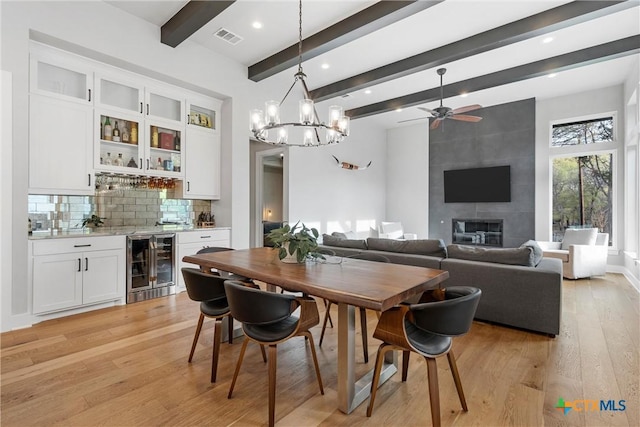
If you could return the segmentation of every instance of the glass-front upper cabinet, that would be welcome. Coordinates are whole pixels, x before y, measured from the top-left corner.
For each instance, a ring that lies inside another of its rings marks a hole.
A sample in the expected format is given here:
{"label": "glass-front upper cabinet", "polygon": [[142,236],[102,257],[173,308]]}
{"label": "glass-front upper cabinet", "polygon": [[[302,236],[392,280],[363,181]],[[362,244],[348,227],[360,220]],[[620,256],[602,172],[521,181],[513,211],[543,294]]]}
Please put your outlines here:
{"label": "glass-front upper cabinet", "polygon": [[173,122],[174,125],[183,126],[185,122],[184,109],[185,102],[182,94],[177,92],[172,91],[168,88],[154,87],[146,87],[145,92],[145,116],[149,119],[156,119]]}
{"label": "glass-front upper cabinet", "polygon": [[112,110],[116,110],[132,114],[142,115],[144,112],[144,86],[140,83],[132,79],[127,79],[123,76],[111,76],[107,74],[96,74],[95,84],[96,96],[96,105],[100,107],[105,107]]}
{"label": "glass-front upper cabinet", "polygon": [[144,126],[140,115],[128,114],[107,110],[100,111],[96,110],[96,116],[99,120],[95,127],[98,142],[94,151],[94,169],[100,171],[127,174],[141,174],[144,170],[146,155],[143,145],[144,137]]}
{"label": "glass-front upper cabinet", "polygon": [[152,122],[146,121],[147,155],[145,167],[145,171],[151,175],[163,176],[179,178],[184,176],[184,171],[181,166],[184,162],[182,142],[183,138],[183,128],[172,126],[172,123],[168,121],[156,121]]}
{"label": "glass-front upper cabinet", "polygon": [[220,107],[220,102],[212,99],[190,97],[187,100],[187,127],[191,128],[208,129],[215,131],[218,129],[218,111]]}
{"label": "glass-front upper cabinet", "polygon": [[30,92],[54,97],[87,105],[93,105],[93,72],[91,67],[86,61],[82,61],[74,55],[56,49],[46,48],[39,44],[33,42],[30,53]]}

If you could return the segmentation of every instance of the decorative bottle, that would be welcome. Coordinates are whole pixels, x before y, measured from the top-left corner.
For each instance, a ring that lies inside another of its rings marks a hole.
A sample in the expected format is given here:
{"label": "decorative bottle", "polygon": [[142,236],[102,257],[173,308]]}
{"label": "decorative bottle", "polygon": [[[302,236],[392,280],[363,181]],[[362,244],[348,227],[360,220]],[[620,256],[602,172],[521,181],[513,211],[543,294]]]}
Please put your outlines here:
{"label": "decorative bottle", "polygon": [[115,126],[112,131],[112,140],[116,142],[120,142],[121,140],[120,135],[120,131],[118,127],[118,123],[116,120],[115,125]]}
{"label": "decorative bottle", "polygon": [[124,122],[123,125],[123,127],[121,135],[122,142],[127,143],[131,142],[130,141],[130,135],[126,125],[126,122]]}
{"label": "decorative bottle", "polygon": [[158,158],[156,168],[158,170],[163,170],[163,167],[162,160],[159,156]]}
{"label": "decorative bottle", "polygon": [[104,160],[104,164],[107,165],[111,165],[113,164],[112,159],[110,153],[108,151],[106,159]]}
{"label": "decorative bottle", "polygon": [[124,161],[122,155],[122,153],[119,153],[117,158],[114,159],[114,165],[116,166],[120,166],[120,167],[124,166]]}
{"label": "decorative bottle", "polygon": [[133,144],[137,144],[138,142],[138,125],[136,122],[132,122],[131,125],[130,142]]}
{"label": "decorative bottle", "polygon": [[157,148],[159,139],[158,131],[157,127],[153,126],[151,128],[151,145],[153,148]]}
{"label": "decorative bottle", "polygon": [[112,127],[110,123],[109,117],[107,116],[104,123],[104,140],[111,141],[112,139]]}

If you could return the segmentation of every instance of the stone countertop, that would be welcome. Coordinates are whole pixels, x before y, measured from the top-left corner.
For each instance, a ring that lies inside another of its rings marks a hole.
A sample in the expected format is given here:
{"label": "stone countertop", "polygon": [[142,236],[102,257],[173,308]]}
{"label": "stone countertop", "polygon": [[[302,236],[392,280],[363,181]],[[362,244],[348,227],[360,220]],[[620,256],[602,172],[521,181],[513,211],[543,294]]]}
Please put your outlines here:
{"label": "stone countertop", "polygon": [[112,227],[82,228],[63,230],[34,230],[32,234],[28,236],[29,240],[53,239],[62,238],[89,237],[122,235],[145,234],[154,234],[172,232],[182,232],[212,230],[229,230],[231,227],[199,227],[192,225],[172,225],[144,226]]}

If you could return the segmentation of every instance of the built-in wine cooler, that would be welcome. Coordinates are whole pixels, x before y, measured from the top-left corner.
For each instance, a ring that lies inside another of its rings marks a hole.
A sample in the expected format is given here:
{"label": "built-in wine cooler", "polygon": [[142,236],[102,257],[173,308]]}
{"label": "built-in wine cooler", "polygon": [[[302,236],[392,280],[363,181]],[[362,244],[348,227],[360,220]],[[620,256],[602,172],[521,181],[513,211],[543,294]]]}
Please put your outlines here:
{"label": "built-in wine cooler", "polygon": [[127,236],[127,303],[131,303],[158,297],[174,294],[176,289],[176,259],[175,234],[138,234]]}

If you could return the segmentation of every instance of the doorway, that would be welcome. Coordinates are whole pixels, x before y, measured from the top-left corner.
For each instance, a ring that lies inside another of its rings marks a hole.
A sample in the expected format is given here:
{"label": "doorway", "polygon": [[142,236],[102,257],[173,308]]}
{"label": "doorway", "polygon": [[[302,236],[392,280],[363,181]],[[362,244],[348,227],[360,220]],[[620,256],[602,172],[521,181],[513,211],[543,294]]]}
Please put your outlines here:
{"label": "doorway", "polygon": [[273,227],[273,223],[281,223],[287,220],[288,214],[287,185],[288,179],[286,166],[287,162],[287,153],[285,148],[277,148],[258,151],[255,152],[255,164],[254,199],[252,241],[254,247],[262,247],[264,242],[264,230],[265,224]]}

